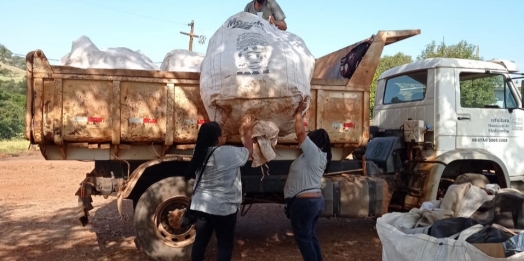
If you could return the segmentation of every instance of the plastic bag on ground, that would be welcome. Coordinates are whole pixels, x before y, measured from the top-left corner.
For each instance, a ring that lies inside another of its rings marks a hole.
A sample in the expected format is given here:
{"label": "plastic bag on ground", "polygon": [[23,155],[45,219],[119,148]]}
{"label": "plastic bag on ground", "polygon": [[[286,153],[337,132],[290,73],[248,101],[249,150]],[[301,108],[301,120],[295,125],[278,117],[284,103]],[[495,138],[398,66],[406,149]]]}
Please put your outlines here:
{"label": "plastic bag on ground", "polygon": [[[241,12],[228,19],[215,33],[209,40],[208,48],[201,67],[200,89],[203,102],[210,119],[222,123],[222,128],[225,135],[237,135],[244,115],[249,112],[254,115],[258,121],[257,125],[274,124],[278,129],[278,136],[284,136],[294,132],[294,113],[300,102],[306,97],[310,96],[310,84],[315,62],[314,58],[301,38],[289,32],[279,30],[260,17],[246,12]],[[257,139],[266,141],[258,142],[254,149],[268,151],[273,150],[269,145],[275,143],[268,137],[273,136],[274,130],[272,126],[255,126],[255,129],[268,131],[259,133]],[[253,167],[260,166],[274,158],[274,156],[267,155],[253,161]]]}

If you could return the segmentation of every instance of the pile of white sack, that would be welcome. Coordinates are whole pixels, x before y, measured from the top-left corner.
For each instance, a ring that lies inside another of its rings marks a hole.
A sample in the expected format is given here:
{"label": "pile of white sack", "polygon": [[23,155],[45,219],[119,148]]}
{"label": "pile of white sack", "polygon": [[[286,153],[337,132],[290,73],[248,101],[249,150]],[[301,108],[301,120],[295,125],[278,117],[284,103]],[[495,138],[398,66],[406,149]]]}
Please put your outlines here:
{"label": "pile of white sack", "polygon": [[72,43],[71,52],[67,54],[60,60],[59,65],[81,68],[116,69],[154,70],[191,72],[199,72],[201,63],[205,55],[198,53],[185,50],[176,49],[166,54],[160,68],[149,58],[139,50],[135,51],[124,47],[120,47],[100,49],[86,36],[82,36]]}
{"label": "pile of white sack", "polygon": [[315,59],[301,38],[289,32],[282,31],[258,16],[245,12],[240,12],[227,20],[210,39],[206,55],[185,50],[176,49],[166,54],[160,68],[142,52],[122,47],[104,49],[100,50],[88,37],[84,36],[73,42],[71,52],[61,59],[60,65],[85,68],[128,69],[194,72],[201,72],[200,83],[200,94],[210,119],[221,123],[225,135],[239,135],[242,119],[247,113],[254,114],[258,122],[254,125],[253,136],[256,140],[253,157],[253,167],[261,166],[276,157],[275,148],[279,136],[285,136],[294,132],[294,113],[302,100],[310,96],[310,85],[315,63]]}

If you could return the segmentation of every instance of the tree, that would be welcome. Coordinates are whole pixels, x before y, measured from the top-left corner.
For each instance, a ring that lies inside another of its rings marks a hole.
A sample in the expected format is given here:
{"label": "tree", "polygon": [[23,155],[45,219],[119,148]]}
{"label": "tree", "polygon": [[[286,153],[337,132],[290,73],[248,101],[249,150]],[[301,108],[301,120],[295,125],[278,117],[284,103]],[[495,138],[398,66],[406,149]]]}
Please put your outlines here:
{"label": "tree", "polygon": [[[461,106],[468,107],[474,107],[483,108],[484,106],[494,104],[496,99],[494,91],[495,86],[504,86],[504,84],[499,81],[503,78],[487,75],[478,74],[478,77],[472,76],[474,80],[469,80],[465,81],[461,79],[460,87],[461,97]],[[464,40],[456,44],[452,45],[447,45],[443,42],[437,46],[435,41],[425,46],[426,47],[417,58],[419,60],[430,58],[456,58],[465,59],[482,60],[482,58],[477,56],[475,52],[476,46]]]}
{"label": "tree", "polygon": [[20,94],[24,95],[26,94],[27,86],[27,77],[24,77],[22,80],[18,81],[11,80],[7,81],[0,81],[0,85],[3,90],[10,93]]}
{"label": "tree", "polygon": [[375,101],[375,93],[379,77],[382,73],[394,67],[409,63],[413,61],[411,56],[405,54],[400,52],[392,56],[385,55],[381,58],[376,71],[373,78],[370,91],[370,117],[373,118],[373,109]]}
{"label": "tree", "polygon": [[24,127],[25,97],[25,95],[21,94],[13,93],[6,91],[0,88],[0,139],[8,139],[16,137],[21,137],[23,133]]}
{"label": "tree", "polygon": [[0,76],[10,76],[11,72],[7,69],[3,68],[2,69],[0,64]]}
{"label": "tree", "polygon": [[14,66],[25,70],[26,66],[25,57],[21,57],[14,54],[2,44],[0,44],[0,62],[4,63],[8,65]]}
{"label": "tree", "polygon": [[463,40],[456,44],[447,46],[444,42],[438,45],[437,46],[435,41],[425,46],[426,47],[417,58],[417,60],[422,60],[430,58],[454,58],[471,59],[480,60],[480,58],[476,56],[475,52],[476,46],[472,44],[470,44]]}
{"label": "tree", "polygon": [[504,77],[500,75],[477,73],[467,74],[461,75],[460,83],[461,99],[461,106],[469,108],[484,108],[485,106],[496,105],[497,99],[495,94],[497,87],[500,88],[505,86],[505,82]]}
{"label": "tree", "polygon": [[0,44],[0,61],[5,62],[7,61],[7,59],[11,58],[12,54],[13,53],[4,46],[5,45]]}

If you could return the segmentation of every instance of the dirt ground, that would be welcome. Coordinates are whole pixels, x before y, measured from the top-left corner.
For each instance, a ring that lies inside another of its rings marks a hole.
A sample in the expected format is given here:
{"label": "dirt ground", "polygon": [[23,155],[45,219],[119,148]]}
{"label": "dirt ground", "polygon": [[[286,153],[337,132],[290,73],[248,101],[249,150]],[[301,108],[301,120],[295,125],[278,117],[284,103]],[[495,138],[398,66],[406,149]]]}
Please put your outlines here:
{"label": "dirt ground", "polygon": [[[93,197],[95,209],[90,212],[90,224],[83,228],[77,218],[77,200],[74,194],[84,176],[94,165],[90,162],[62,161],[46,161],[37,152],[16,157],[0,158],[0,260],[55,260],[152,260],[136,249],[134,242],[132,223],[133,210],[131,202],[124,203],[124,211],[127,221],[121,220],[117,211],[115,198]],[[290,224],[283,214],[282,205],[254,205],[246,216],[240,217],[237,226],[237,237],[233,260],[253,261],[258,260],[284,260],[297,261],[302,260],[293,238]],[[318,233],[325,260],[381,260],[381,244],[374,227],[375,221],[371,219],[360,220],[320,219],[318,226]],[[209,260],[213,260],[213,254],[209,252]]]}

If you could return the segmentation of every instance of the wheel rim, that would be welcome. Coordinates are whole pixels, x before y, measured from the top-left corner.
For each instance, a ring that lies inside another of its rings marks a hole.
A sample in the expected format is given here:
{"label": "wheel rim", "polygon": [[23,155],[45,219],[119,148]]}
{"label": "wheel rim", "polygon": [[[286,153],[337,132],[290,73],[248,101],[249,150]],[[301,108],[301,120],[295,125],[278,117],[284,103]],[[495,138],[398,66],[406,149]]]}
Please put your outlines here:
{"label": "wheel rim", "polygon": [[189,198],[185,196],[176,196],[168,199],[161,203],[157,208],[154,216],[155,232],[159,239],[165,244],[171,247],[186,247],[194,242],[196,231],[195,233],[194,224],[186,227],[180,227],[180,220],[185,210],[189,203]]}

